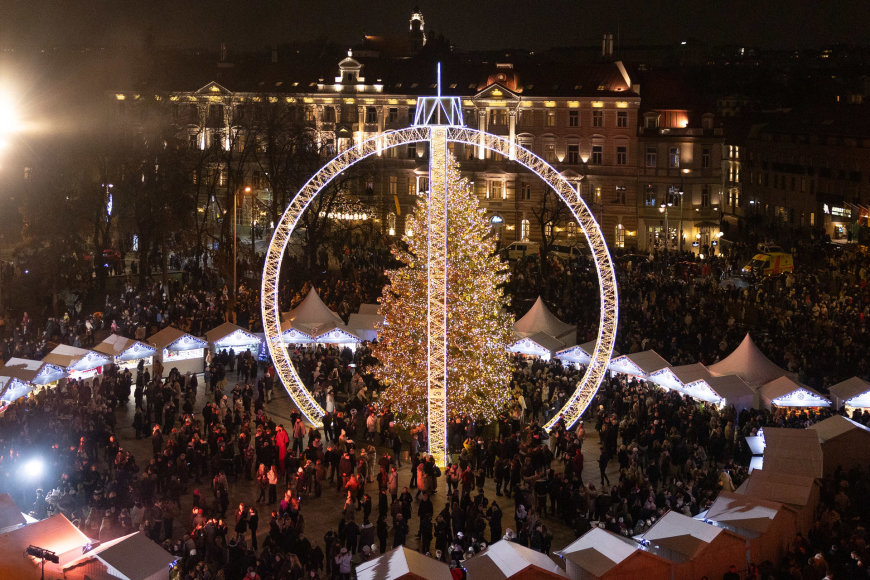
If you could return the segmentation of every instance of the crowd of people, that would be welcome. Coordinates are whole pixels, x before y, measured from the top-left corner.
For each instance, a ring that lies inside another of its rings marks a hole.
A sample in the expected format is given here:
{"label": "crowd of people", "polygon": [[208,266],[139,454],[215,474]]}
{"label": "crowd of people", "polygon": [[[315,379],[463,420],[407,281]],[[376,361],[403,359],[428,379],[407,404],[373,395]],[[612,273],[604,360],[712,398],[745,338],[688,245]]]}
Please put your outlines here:
{"label": "crowd of people", "polygon": [[[355,564],[403,544],[459,568],[463,560],[503,538],[549,554],[557,527],[578,536],[596,524],[626,536],[641,533],[669,509],[693,516],[708,507],[720,490],[733,490],[746,478],[749,455],[742,438],[766,426],[805,427],[835,411],[721,410],[624,376],[607,378],[581,423],[568,430],[561,423],[549,435],[540,427],[558,411],[575,386],[581,370],[539,360],[515,359],[511,403],[496,423],[484,425],[467,416],[454,416],[449,427],[450,464],[441,469],[426,455],[426,428],[404,425],[377,401],[378,385],[365,371],[371,353],[365,346],[355,351],[324,347],[296,349],[291,356],[301,378],[327,413],[322,430],[308,427],[296,411],[283,419],[268,410],[277,385],[274,370],[248,353],[216,353],[203,376],[170,372],[167,378],[113,368],[90,382],[73,381],[11,405],[0,419],[0,485],[41,517],[56,510],[67,514],[89,537],[105,540],[139,529],[179,557],[183,578],[346,578]],[[808,253],[825,266],[738,289],[721,287],[717,275],[740,261],[734,256],[708,258],[698,270],[676,266],[675,256],[617,260],[622,314],[617,348],[624,353],[652,347],[674,364],[715,361],[737,345],[747,330],[773,360],[820,387],[854,374],[867,376],[865,316],[870,300],[865,288],[870,259],[858,250],[795,248],[797,264]],[[1,355],[40,359],[51,341],[87,346],[108,330],[139,339],[170,323],[196,335],[224,321],[231,298],[220,278],[194,261],[181,261],[182,279],[138,291],[130,286],[104,300],[101,311],[83,315],[81,306],[36,324],[27,314],[4,328]],[[826,482],[821,516],[809,537],[796,539],[786,560],[755,568],[802,578],[824,567],[862,577],[866,555],[866,530],[849,518],[868,484],[866,477],[852,471]],[[326,304],[344,316],[380,295],[389,253],[352,248],[331,259],[336,266],[314,282]],[[565,283],[546,285],[548,302],[559,317],[593,329],[596,282],[582,261],[551,267],[552,276]],[[535,295],[536,277],[534,261],[519,261],[510,288],[517,309]],[[47,492],[30,497],[20,467],[36,454],[48,461]],[[335,503],[335,526],[321,538],[306,536],[306,513],[329,511],[328,502]],[[146,453],[120,433],[123,428],[151,441]],[[242,289],[239,302],[256,312],[257,293]],[[288,307],[301,300],[307,287],[284,291]]]}

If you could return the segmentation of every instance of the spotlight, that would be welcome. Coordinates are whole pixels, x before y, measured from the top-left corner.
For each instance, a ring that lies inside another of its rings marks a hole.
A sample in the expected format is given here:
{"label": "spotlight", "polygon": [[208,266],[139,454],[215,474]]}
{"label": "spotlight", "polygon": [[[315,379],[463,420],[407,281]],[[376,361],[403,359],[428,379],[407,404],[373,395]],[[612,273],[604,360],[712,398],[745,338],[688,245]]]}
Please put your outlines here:
{"label": "spotlight", "polygon": [[19,470],[20,475],[31,480],[39,479],[44,474],[45,468],[44,460],[37,458],[33,458],[24,463]]}

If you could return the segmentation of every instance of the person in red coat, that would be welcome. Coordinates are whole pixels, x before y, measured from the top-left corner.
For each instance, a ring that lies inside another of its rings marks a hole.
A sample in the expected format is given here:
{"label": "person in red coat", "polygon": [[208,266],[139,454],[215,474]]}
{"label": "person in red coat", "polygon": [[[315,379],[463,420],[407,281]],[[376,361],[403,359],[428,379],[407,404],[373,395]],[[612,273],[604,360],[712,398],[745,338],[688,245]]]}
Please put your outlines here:
{"label": "person in red coat", "polygon": [[275,440],[275,444],[278,451],[278,455],[280,471],[282,475],[285,471],[285,460],[290,440],[289,436],[283,427],[283,425],[279,425],[276,429]]}

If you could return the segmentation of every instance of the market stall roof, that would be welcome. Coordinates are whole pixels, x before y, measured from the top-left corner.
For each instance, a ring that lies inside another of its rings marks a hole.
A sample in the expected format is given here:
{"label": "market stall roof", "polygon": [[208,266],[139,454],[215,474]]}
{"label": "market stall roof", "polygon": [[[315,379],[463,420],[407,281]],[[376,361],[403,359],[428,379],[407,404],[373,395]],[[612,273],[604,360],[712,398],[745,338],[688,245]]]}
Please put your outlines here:
{"label": "market stall roof", "polygon": [[865,408],[870,407],[870,382],[855,376],[829,387],[829,392],[836,402],[837,406],[848,405],[852,407],[860,407]]}
{"label": "market stall roof", "polygon": [[359,315],[375,315],[379,316],[383,318],[380,313],[380,305],[376,303],[374,304],[361,304],[358,311]]}
{"label": "market stall roof", "polygon": [[131,339],[116,334],[112,334],[96,345],[93,350],[114,358],[121,361],[127,361],[140,359],[150,357],[156,355],[156,348],[137,340]]}
{"label": "market stall roof", "polygon": [[806,429],[800,429],[765,427],[763,433],[765,446],[763,466],[765,470],[811,477],[822,477],[823,473],[824,459],[822,450],[816,432]]}
{"label": "market stall roof", "polygon": [[39,574],[39,563],[34,559],[23,555],[25,550],[30,544],[55,552],[59,558],[59,565],[46,562],[45,566],[46,572],[52,574],[52,577],[60,577],[62,566],[80,556],[82,548],[91,541],[61,513],[49,518],[21,527],[0,535],[0,578],[37,578]]}
{"label": "market stall roof", "polygon": [[669,389],[680,390],[686,385],[698,381],[711,379],[713,376],[702,363],[695,363],[693,364],[674,366],[669,366],[654,372],[649,375],[649,380],[661,386]]}
{"label": "market stall roof", "polygon": [[511,352],[548,358],[565,346],[563,342],[544,332],[539,332],[532,335],[521,338],[508,346],[508,350]]}
{"label": "market stall roof", "polygon": [[613,372],[616,372],[646,378],[651,374],[668,366],[668,362],[653,350],[648,350],[635,353],[619,356],[612,359],[608,368]]}
{"label": "market stall roof", "polygon": [[801,507],[806,506],[811,502],[816,478],[810,476],[782,473],[766,468],[753,470],[748,477],[737,489],[736,493],[789,505]]}
{"label": "market stall roof", "polygon": [[323,344],[334,344],[361,343],[363,340],[343,324],[334,324],[332,325],[326,325],[320,328],[318,333],[314,337],[315,342]]}
{"label": "market stall roof", "polygon": [[762,401],[769,405],[775,405],[781,407],[827,407],[831,405],[830,401],[810,387],[797,383],[788,377],[783,376],[762,385],[759,390],[759,394]]}
{"label": "market stall roof", "polygon": [[[557,352],[555,357],[565,362],[584,364],[588,364],[591,360],[597,341],[592,340],[581,345],[576,345]],[[614,350],[611,356],[614,357],[620,356],[618,352]]]}
{"label": "market stall roof", "polygon": [[828,441],[855,431],[858,431],[870,435],[870,428],[841,415],[834,415],[824,420],[811,425],[808,429],[813,431],[818,435],[819,443],[824,443]]}
{"label": "market stall roof", "polygon": [[712,543],[723,533],[730,533],[725,530],[673,511],[669,511],[657,521],[641,536],[642,540],[660,549],[667,551],[673,561],[687,561],[692,559],[707,546]]}
{"label": "market stall roof", "polygon": [[206,340],[216,348],[232,348],[238,346],[246,346],[254,344],[260,344],[264,341],[255,334],[244,328],[228,322],[226,322],[209,331],[205,335]]}
{"label": "market stall roof", "polygon": [[464,561],[464,565],[470,580],[503,580],[528,571],[532,572],[536,578],[567,578],[565,571],[554,563],[552,559],[546,555],[513,542],[501,540],[486,548],[477,555]]}
{"label": "market stall roof", "polygon": [[565,345],[574,343],[576,338],[576,326],[560,321],[548,308],[539,296],[536,301],[526,314],[514,323],[513,332],[521,337],[528,337],[540,333],[545,333],[561,341]]}
{"label": "market stall roof", "polygon": [[147,339],[149,343],[159,349],[173,351],[181,351],[205,348],[209,345],[205,340],[194,336],[172,326],[168,326]]}
{"label": "market stall roof", "polygon": [[347,326],[352,332],[361,338],[368,341],[373,341],[377,339],[377,333],[378,325],[383,324],[384,317],[377,313],[371,314],[359,313],[350,313]]}
{"label": "market stall roof", "polygon": [[729,355],[722,360],[707,367],[710,372],[715,375],[723,375],[734,374],[739,376],[751,385],[761,385],[783,376],[794,377],[795,375],[783,369],[774,363],[763,354],[752,339],[748,332],[740,345]]}
{"label": "market stall roof", "polygon": [[43,361],[65,369],[68,371],[85,371],[110,364],[114,361],[110,357],[96,351],[84,349],[64,344],[59,344],[48,354],[43,359]]}
{"label": "market stall roof", "polygon": [[344,321],[333,311],[328,308],[320,298],[315,288],[313,286],[299,305],[288,312],[282,314],[282,320],[290,323],[293,328],[300,329],[309,334],[319,334],[322,327],[340,325],[344,325]]}
{"label": "market stall roof", "polygon": [[289,321],[286,321],[281,324],[282,334],[282,341],[286,344],[290,343],[295,344],[305,344],[314,342],[314,337],[307,333],[299,329],[293,327]]}
{"label": "market stall roof", "polygon": [[16,378],[24,382],[40,385],[47,384],[57,381],[67,376],[66,370],[59,366],[47,362],[13,357],[6,362],[0,369],[0,376],[6,376]]}
{"label": "market stall roof", "polygon": [[111,576],[132,580],[149,580],[153,578],[169,578],[169,566],[179,558],[172,555],[141,532],[134,533],[106,542],[63,566],[64,570],[76,567],[87,561],[95,558],[101,561],[108,569]]}
{"label": "market stall roof", "polygon": [[357,580],[394,580],[408,578],[417,578],[429,580],[451,580],[452,576],[449,567],[444,563],[404,547],[400,546],[356,567],[356,574]]}
{"label": "market stall roof", "polygon": [[8,493],[0,494],[0,534],[7,532],[20,527],[26,524],[26,519],[18,506]]}
{"label": "market stall roof", "polygon": [[639,552],[651,558],[660,559],[656,555],[643,551],[637,542],[600,528],[595,527],[561,550],[554,553],[578,566],[595,577],[601,577],[618,565]]}
{"label": "market stall roof", "polygon": [[781,503],[726,491],[721,491],[703,519],[728,526],[737,530],[742,536],[756,537],[766,533],[777,516],[784,507]]}

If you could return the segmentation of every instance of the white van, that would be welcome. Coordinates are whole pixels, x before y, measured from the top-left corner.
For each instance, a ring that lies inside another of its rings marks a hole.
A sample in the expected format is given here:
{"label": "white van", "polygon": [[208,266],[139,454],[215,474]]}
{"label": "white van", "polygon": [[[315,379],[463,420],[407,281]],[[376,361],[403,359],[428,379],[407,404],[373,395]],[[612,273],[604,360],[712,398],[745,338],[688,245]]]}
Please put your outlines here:
{"label": "white van", "polygon": [[536,257],[538,256],[540,247],[538,243],[525,241],[519,241],[511,243],[503,251],[503,256],[510,260],[517,260],[522,258],[531,256]]}

